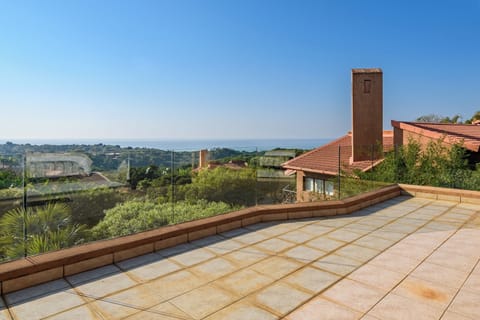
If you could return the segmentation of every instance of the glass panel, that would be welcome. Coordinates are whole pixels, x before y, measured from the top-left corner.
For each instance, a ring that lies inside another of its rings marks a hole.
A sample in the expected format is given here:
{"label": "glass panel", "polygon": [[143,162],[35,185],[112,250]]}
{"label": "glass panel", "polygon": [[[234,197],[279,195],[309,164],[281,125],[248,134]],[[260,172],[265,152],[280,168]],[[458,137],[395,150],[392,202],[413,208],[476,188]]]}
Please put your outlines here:
{"label": "glass panel", "polygon": [[335,192],[334,193],[335,187],[335,183],[332,181],[325,181],[325,195],[330,196],[334,196]]}
{"label": "glass panel", "polygon": [[324,193],[324,180],[320,179],[315,179],[315,191],[322,194]]}
{"label": "glass panel", "polygon": [[315,191],[314,180],[315,179],[311,178],[305,177],[304,180],[304,190],[306,191],[313,192]]}

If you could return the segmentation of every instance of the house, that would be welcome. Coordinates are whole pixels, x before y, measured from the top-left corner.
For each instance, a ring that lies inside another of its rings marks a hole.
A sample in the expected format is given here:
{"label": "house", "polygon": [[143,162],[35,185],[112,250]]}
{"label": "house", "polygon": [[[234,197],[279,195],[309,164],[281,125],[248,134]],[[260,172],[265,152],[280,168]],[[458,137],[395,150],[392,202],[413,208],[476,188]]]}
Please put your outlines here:
{"label": "house", "polygon": [[461,144],[468,152],[470,164],[480,163],[480,124],[461,124],[439,123],[430,123],[410,122],[396,121],[392,120],[391,123],[394,130],[394,144],[398,146],[407,144],[413,139],[423,146],[432,141],[437,141],[441,140],[444,145],[450,146],[454,144]]}
{"label": "house", "polygon": [[393,131],[383,131],[383,73],[381,69],[374,69],[352,69],[352,131],[345,135],[327,144],[284,163],[283,167],[296,175],[297,201],[309,201],[311,193],[321,194],[325,198],[333,197],[336,191],[334,178],[340,174],[356,170],[369,171],[383,160],[383,150],[393,148]]}
{"label": "house", "polygon": [[264,155],[259,158],[259,166],[257,169],[257,178],[278,179],[292,179],[285,174],[285,170],[282,166],[283,163],[289,160],[294,158],[296,154],[294,150],[272,150],[264,153]]}

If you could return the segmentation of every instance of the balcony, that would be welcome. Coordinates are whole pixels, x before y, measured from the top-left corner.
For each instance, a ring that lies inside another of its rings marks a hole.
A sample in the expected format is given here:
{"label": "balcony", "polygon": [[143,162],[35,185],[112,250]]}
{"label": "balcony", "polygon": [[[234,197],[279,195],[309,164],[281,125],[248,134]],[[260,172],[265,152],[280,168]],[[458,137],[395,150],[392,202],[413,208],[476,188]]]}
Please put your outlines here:
{"label": "balcony", "polygon": [[[0,265],[3,296],[1,311],[5,319],[87,319],[91,318],[132,319],[140,318],[159,319],[318,319],[319,315],[324,319],[474,319],[479,312],[480,252],[480,193],[471,191],[401,185],[382,189],[340,201],[258,207],[112,240],[104,241],[41,255]],[[36,286],[20,289],[42,281]]]}

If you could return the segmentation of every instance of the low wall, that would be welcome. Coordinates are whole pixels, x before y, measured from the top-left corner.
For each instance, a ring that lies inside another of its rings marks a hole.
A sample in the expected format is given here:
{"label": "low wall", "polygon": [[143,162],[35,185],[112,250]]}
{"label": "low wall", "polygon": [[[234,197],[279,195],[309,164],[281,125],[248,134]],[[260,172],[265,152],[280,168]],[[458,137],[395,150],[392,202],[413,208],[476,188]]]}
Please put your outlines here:
{"label": "low wall", "polygon": [[107,265],[138,256],[219,233],[261,222],[347,214],[398,196],[406,190],[415,190],[407,187],[404,191],[398,184],[338,201],[258,206],[225,214],[161,228],[114,239],[101,241],[43,254],[0,264],[0,294],[4,294],[92,269]]}

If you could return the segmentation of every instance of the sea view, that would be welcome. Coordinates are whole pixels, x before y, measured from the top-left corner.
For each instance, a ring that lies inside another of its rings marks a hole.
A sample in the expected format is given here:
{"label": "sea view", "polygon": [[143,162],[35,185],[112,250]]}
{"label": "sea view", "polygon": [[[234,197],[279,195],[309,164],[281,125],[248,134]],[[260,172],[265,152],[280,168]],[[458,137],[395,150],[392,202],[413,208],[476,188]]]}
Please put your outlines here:
{"label": "sea view", "polygon": [[277,148],[294,149],[312,149],[320,146],[332,140],[328,138],[313,138],[309,139],[233,139],[229,140],[215,139],[202,139],[182,140],[178,139],[160,140],[138,140],[95,139],[22,139],[0,140],[1,145],[8,141],[17,144],[48,145],[73,145],[71,144],[86,145],[102,144],[111,145],[118,145],[122,147],[145,148],[151,148],[163,150],[188,151],[193,151],[203,149],[226,148],[242,151],[263,151]]}

